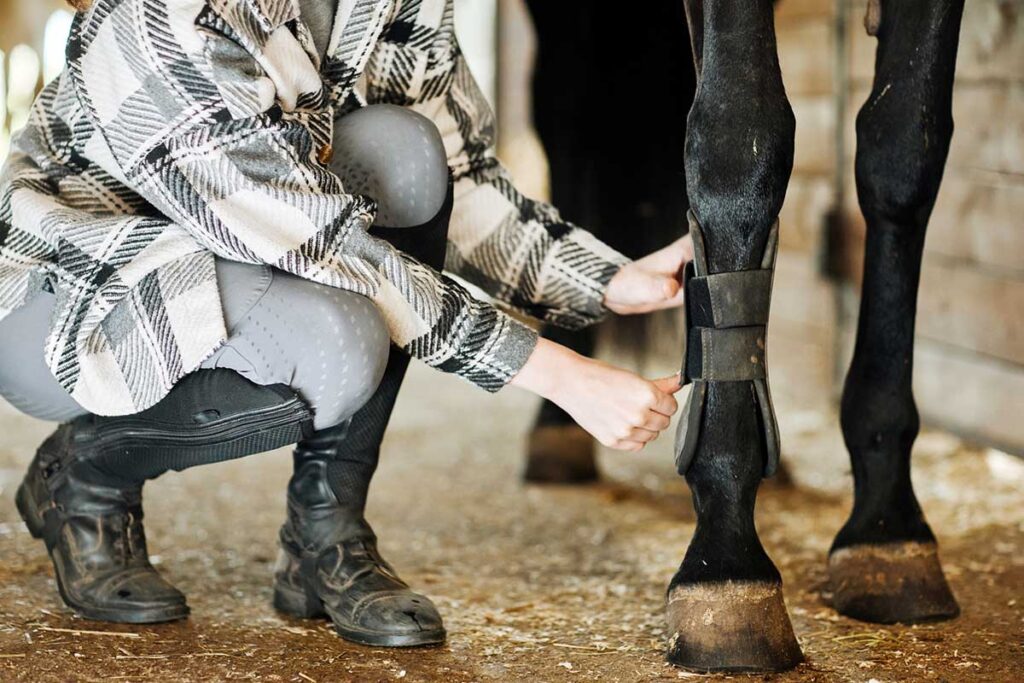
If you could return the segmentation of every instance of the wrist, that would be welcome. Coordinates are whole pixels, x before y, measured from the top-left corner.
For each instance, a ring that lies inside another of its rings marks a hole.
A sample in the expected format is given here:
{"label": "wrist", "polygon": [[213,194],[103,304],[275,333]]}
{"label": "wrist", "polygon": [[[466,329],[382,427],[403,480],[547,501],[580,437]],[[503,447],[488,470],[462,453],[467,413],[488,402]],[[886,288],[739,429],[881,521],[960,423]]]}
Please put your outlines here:
{"label": "wrist", "polygon": [[564,389],[566,378],[571,374],[571,370],[583,357],[568,348],[544,338],[540,338],[529,358],[510,383],[550,400],[555,400],[560,389]]}
{"label": "wrist", "polygon": [[629,264],[623,264],[612,276],[605,285],[602,297],[602,303],[605,308],[612,310],[616,290],[618,289],[623,278],[628,276],[624,274]]}

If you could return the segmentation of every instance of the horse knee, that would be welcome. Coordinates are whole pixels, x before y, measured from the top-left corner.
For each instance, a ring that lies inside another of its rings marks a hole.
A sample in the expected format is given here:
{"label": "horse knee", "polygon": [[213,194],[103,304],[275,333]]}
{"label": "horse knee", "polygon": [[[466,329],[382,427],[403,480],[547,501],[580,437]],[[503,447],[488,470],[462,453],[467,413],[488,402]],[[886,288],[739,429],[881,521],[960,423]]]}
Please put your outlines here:
{"label": "horse knee", "polygon": [[857,146],[855,168],[857,188],[862,209],[867,217],[886,220],[894,224],[924,226],[936,199],[953,133],[953,120],[949,108],[927,106],[927,102],[918,102],[920,95],[911,87],[902,97],[897,93],[873,93],[857,115]]}
{"label": "horse knee", "polygon": [[377,224],[389,227],[408,227],[421,225],[432,219],[441,209],[447,196],[448,176],[447,156],[440,133],[429,119],[408,109],[393,105],[381,104],[366,107],[345,116],[336,123],[334,134],[335,157],[331,168],[341,179],[347,191],[369,196],[378,203]]}
{"label": "horse knee", "polygon": [[736,235],[757,235],[772,224],[780,211],[792,169],[795,131],[795,119],[780,79],[767,72],[761,83],[754,88],[738,87],[734,79],[722,78],[721,84],[714,80],[714,74],[705,74],[704,79],[713,81],[703,85],[688,117],[686,148],[686,171],[689,198],[695,213],[709,231],[726,231]]}
{"label": "horse knee", "polygon": [[869,224],[882,220],[892,224],[917,227],[922,233],[936,199],[953,133],[952,93],[963,0],[941,0],[927,3],[890,3],[885,6],[880,28],[873,89],[857,116],[856,182],[861,206]]}

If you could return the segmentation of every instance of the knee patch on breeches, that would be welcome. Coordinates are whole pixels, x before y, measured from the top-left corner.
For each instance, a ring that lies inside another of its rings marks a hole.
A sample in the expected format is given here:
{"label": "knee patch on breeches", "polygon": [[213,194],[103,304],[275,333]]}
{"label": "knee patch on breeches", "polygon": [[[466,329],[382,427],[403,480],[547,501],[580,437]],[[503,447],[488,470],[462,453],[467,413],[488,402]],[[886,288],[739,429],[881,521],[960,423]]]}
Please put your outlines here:
{"label": "knee patch on breeches", "polygon": [[334,155],[331,168],[340,178],[347,192],[366,195],[375,200],[378,206],[376,225],[392,227],[409,227],[424,224],[439,212],[444,202],[448,183],[448,167],[443,141],[435,125],[427,118],[406,108],[393,105],[373,105],[348,114],[336,122],[333,141]]}
{"label": "knee patch on breeches", "polygon": [[204,363],[203,368],[224,368],[232,370],[259,385],[285,384],[303,398],[313,411],[316,429],[324,429],[345,420],[366,402],[379,383],[384,371],[390,345],[388,329],[376,305],[362,295],[308,281],[286,273],[267,268],[217,261],[218,275],[229,333],[228,341]]}

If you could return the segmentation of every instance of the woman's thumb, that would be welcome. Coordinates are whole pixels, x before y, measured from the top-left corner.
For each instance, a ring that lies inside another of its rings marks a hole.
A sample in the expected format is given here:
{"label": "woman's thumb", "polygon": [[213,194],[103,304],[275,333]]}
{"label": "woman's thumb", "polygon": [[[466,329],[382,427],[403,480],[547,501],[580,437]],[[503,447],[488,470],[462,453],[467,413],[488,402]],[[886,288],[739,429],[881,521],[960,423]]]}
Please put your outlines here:
{"label": "woman's thumb", "polygon": [[642,273],[637,279],[635,286],[636,298],[638,302],[650,303],[670,299],[676,295],[680,287],[679,282],[673,278],[651,273]]}
{"label": "woman's thumb", "polygon": [[652,380],[653,384],[660,390],[669,394],[673,394],[680,390],[682,386],[680,373],[676,373],[676,374],[663,378]]}

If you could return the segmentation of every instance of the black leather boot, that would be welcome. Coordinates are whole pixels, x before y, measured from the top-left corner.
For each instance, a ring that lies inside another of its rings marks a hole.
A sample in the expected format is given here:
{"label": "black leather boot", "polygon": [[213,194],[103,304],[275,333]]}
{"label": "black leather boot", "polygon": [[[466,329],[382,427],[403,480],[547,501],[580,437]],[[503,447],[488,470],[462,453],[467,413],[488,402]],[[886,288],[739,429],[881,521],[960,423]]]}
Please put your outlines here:
{"label": "black leather boot", "polygon": [[189,612],[185,596],[160,576],[149,562],[142,522],[141,483],[124,488],[100,485],[82,480],[72,465],[76,462],[75,446],[84,425],[83,419],[62,426],[40,447],[16,495],[17,506],[32,536],[44,539],[54,567],[57,585],[64,602],[81,616],[91,619],[128,623],[155,623],[185,618]]}
{"label": "black leather boot", "polygon": [[281,551],[275,574],[274,606],[283,613],[303,618],[330,616],[339,635],[350,641],[371,646],[402,647],[442,644],[447,636],[440,615],[429,599],[412,591],[378,552],[375,535],[363,516],[361,506],[347,507],[340,502],[328,482],[327,468],[342,436],[343,427],[322,432],[300,444],[295,453],[295,470],[288,487],[287,520],[280,531]]}
{"label": "black leather boot", "polygon": [[142,522],[141,483],[167,472],[279,448],[312,433],[312,413],[287,386],[257,386],[230,370],[204,370],[187,376],[158,404],[137,414],[117,417],[84,416],[62,426],[40,447],[16,496],[18,508],[31,533],[45,541],[55,568],[58,589],[65,602],[80,615],[92,619],[131,623],[151,623],[184,618],[189,612],[184,596],[159,576],[148,560]]}

